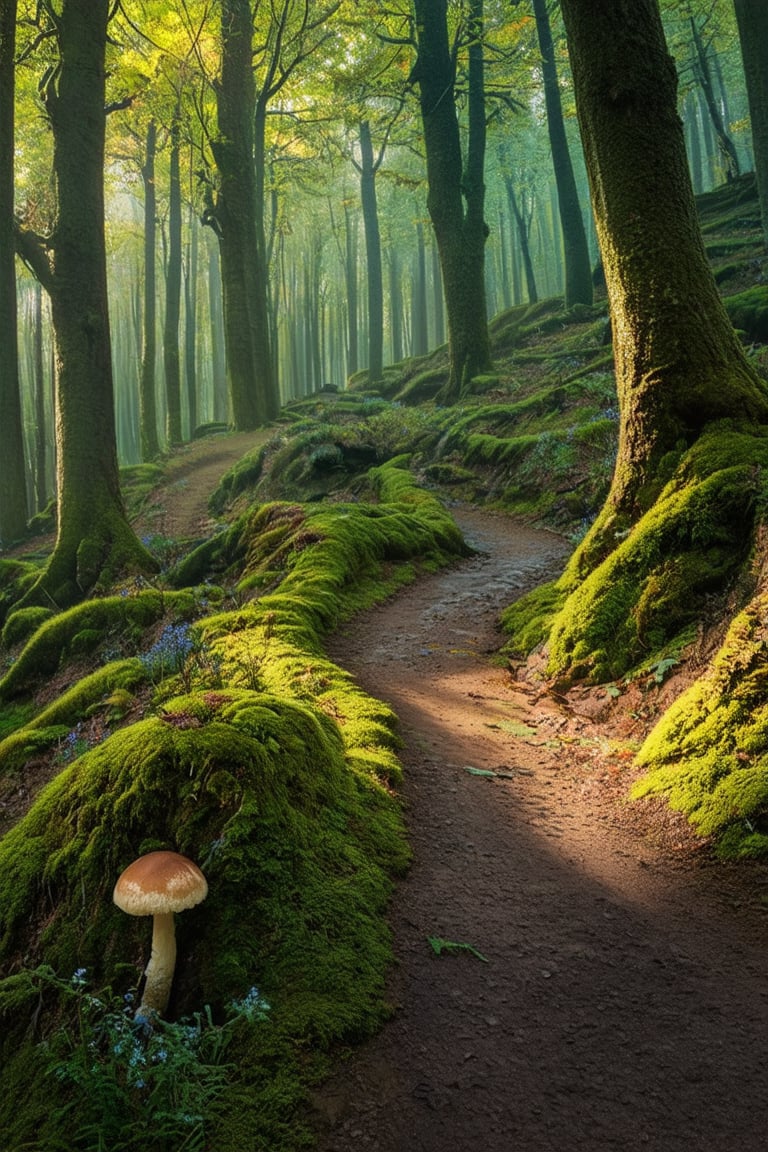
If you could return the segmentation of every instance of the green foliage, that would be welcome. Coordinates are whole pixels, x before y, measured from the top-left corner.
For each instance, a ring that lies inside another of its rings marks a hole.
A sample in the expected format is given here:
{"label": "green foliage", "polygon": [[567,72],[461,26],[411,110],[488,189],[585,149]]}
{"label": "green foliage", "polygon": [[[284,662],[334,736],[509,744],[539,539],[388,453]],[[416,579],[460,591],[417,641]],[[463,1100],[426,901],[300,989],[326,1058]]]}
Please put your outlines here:
{"label": "green foliage", "polygon": [[267,449],[266,445],[261,445],[245,455],[230,469],[224,474],[209,500],[209,508],[214,515],[218,515],[241,494],[256,485],[262,474]]}
{"label": "green foliage", "polygon": [[53,1113],[53,1121],[71,1125],[75,1146],[85,1152],[100,1152],[105,1148],[129,1152],[175,1152],[178,1148],[202,1150],[206,1145],[206,1131],[226,1084],[229,1071],[225,1059],[241,1019],[253,1024],[266,1022],[270,1007],[253,986],[244,998],[227,1005],[227,1018],[221,1026],[214,1023],[209,1009],[172,1023],[158,1018],[150,1027],[145,1019],[134,1019],[132,991],[120,998],[108,992],[97,996],[86,991],[86,970],[78,968],[69,981],[60,980],[43,967],[29,976],[45,993],[52,987],[62,1003],[62,1023],[38,1049],[42,1064],[63,1090],[66,1102]]}

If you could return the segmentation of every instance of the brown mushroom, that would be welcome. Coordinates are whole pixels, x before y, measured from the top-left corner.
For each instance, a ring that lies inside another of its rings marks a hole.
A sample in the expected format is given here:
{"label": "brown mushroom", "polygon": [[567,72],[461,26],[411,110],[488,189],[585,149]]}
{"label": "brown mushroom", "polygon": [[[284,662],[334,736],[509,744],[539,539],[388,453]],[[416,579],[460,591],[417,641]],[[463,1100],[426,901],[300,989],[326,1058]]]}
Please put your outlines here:
{"label": "brown mushroom", "polygon": [[113,896],[115,904],[129,915],[153,915],[153,931],[150,961],[146,967],[144,992],[136,1016],[163,1015],[168,1002],[175,967],[176,951],[174,913],[193,907],[206,898],[208,889],[206,879],[195,863],[180,854],[170,851],[155,851],[140,857],[125,869],[115,885]]}

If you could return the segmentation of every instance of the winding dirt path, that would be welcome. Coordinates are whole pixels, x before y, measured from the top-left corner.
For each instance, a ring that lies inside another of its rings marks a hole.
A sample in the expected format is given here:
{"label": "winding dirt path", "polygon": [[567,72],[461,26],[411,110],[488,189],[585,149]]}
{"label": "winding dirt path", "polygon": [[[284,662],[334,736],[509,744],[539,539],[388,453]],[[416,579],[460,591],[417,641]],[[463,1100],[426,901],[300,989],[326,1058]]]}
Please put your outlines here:
{"label": "winding dirt path", "polygon": [[[556,537],[516,526],[502,517],[457,509],[457,520],[475,546],[489,553],[428,579],[357,620],[331,645],[331,654],[372,693],[391,702],[402,720],[407,818],[416,859],[398,893],[391,912],[397,960],[390,987],[394,1016],[380,1035],[355,1052],[314,1100],[321,1152],[369,1149],[379,1152],[600,1152],[617,1149],[627,1152],[764,1152],[768,1145],[768,996],[765,906],[768,868],[731,870],[712,864],[706,851],[680,854],[622,817],[604,760],[557,707],[490,664],[485,654],[499,644],[494,622],[499,608],[561,563],[563,547]],[[486,964],[468,951],[434,953],[428,936],[470,944],[487,958]],[[466,770],[470,768],[504,772],[487,778]]]}

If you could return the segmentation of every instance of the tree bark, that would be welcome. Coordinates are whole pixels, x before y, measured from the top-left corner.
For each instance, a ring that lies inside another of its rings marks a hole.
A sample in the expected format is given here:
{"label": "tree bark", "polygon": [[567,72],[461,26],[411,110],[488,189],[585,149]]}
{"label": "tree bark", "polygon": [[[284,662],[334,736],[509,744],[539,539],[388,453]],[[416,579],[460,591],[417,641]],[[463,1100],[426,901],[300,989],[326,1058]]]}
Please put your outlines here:
{"label": "tree bark", "polygon": [[344,202],[345,237],[345,258],[344,263],[347,306],[347,374],[351,376],[357,372],[359,364],[358,301],[357,232],[349,204]]}
{"label": "tree bark", "polygon": [[562,230],[565,282],[564,300],[566,309],[577,303],[591,305],[593,297],[591,269],[586,232],[565,130],[553,42],[546,0],[532,0],[541,57],[548,130],[557,192],[559,214]]}
{"label": "tree bark", "polygon": [[142,461],[147,462],[154,460],[160,452],[157,424],[155,368],[157,335],[156,330],[156,274],[155,261],[157,208],[156,201],[155,164],[157,131],[155,121],[150,121],[147,127],[145,159],[141,171],[144,189],[144,295],[142,353],[139,394],[140,398],[140,436]]}
{"label": "tree bark", "polygon": [[57,216],[52,242],[53,261],[33,237],[17,235],[17,243],[50,294],[56,353],[56,405],[58,532],[54,550],[43,574],[21,603],[51,603],[64,607],[84,597],[100,580],[104,583],[126,569],[153,571],[157,566],[138,542],[127,520],[120,492],[117,460],[104,227],[105,58],[109,0],[64,0],[56,25],[60,60],[43,94],[53,131]]}
{"label": "tree bark", "polygon": [[171,446],[182,444],[183,439],[181,415],[181,363],[179,337],[181,300],[182,260],[182,247],[181,234],[182,228],[179,141],[179,106],[174,111],[171,134],[168,233],[168,256],[166,274],[166,298],[163,345],[167,418],[167,438]]}
{"label": "tree bark", "polygon": [[694,49],[694,65],[722,157],[725,176],[728,182],[740,174],[740,167],[735,146],[725,127],[720,109],[716,101],[706,49],[702,41],[696,17],[692,14],[689,18]]}
{"label": "tree bark", "polygon": [[369,121],[362,121],[359,126],[361,158],[359,166],[362,210],[366,248],[367,292],[368,308],[368,373],[369,383],[374,384],[381,380],[383,375],[383,282],[381,247],[375,180],[378,163],[374,162],[373,148]]}
{"label": "tree bark", "polygon": [[34,474],[35,508],[38,512],[43,510],[48,502],[48,494],[46,389],[43,349],[43,319],[42,288],[38,282],[34,287],[33,336],[33,367],[35,424],[34,435]]}
{"label": "tree bark", "polygon": [[218,135],[211,145],[219,176],[219,187],[215,205],[205,216],[219,237],[228,382],[235,429],[242,431],[259,427],[271,417],[273,380],[266,345],[269,328],[265,286],[258,281],[262,262],[257,235],[257,189],[254,159],[256,101],[252,55],[253,26],[250,0],[221,0],[221,74],[216,84]]}
{"label": "tree bark", "polygon": [[768,247],[768,5],[762,0],[734,0],[746,83],[751,123],[755,169],[764,238]]}
{"label": "tree bark", "polygon": [[701,239],[676,101],[677,75],[666,47],[656,0],[616,4],[611,0],[562,0],[580,122],[611,311],[621,418],[619,455],[609,501],[614,513],[632,523],[649,504],[645,492],[655,490],[655,474],[662,457],[681,443],[692,444],[707,424],[722,418],[764,419],[768,413],[764,392],[747,362],[721,302]]}
{"label": "tree bark", "polygon": [[512,179],[509,174],[505,174],[504,181],[509,204],[515,220],[519,245],[519,251],[521,256],[525,278],[527,295],[529,305],[538,302],[538,294],[530,248],[529,222],[526,218],[516,196]]}
{"label": "tree bark", "polygon": [[197,348],[197,287],[198,265],[198,243],[197,220],[194,212],[190,207],[188,224],[189,234],[188,256],[184,280],[185,314],[184,342],[185,346],[185,378],[190,439],[198,423]]}
{"label": "tree bark", "polygon": [[24,535],[27,523],[26,480],[19,375],[14,225],[15,58],[16,0],[0,0],[0,349],[0,457],[2,464],[0,475],[0,544],[4,546]]}
{"label": "tree bark", "polygon": [[473,377],[488,370],[491,364],[484,281],[484,248],[488,230],[484,218],[484,183],[485,121],[483,67],[483,0],[470,0],[468,25],[470,41],[469,53],[468,136],[466,166],[462,162],[461,142],[455,104],[455,57],[449,42],[447,22],[447,0],[414,0],[417,28],[418,54],[411,78],[418,83],[427,163],[428,207],[440,253],[449,333],[450,376],[440,398],[445,402],[455,402],[468,387]]}

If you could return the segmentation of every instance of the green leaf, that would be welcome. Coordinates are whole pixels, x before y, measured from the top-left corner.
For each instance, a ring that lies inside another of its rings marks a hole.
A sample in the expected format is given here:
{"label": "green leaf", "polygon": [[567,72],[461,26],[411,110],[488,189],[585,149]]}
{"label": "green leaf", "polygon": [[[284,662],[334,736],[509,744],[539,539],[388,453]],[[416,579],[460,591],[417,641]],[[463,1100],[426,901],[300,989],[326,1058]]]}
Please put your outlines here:
{"label": "green leaf", "polygon": [[488,959],[473,946],[470,943],[450,941],[441,938],[433,937],[428,937],[427,940],[435,954],[439,956],[444,952],[454,953],[461,951],[468,952],[484,963],[488,963]]}

